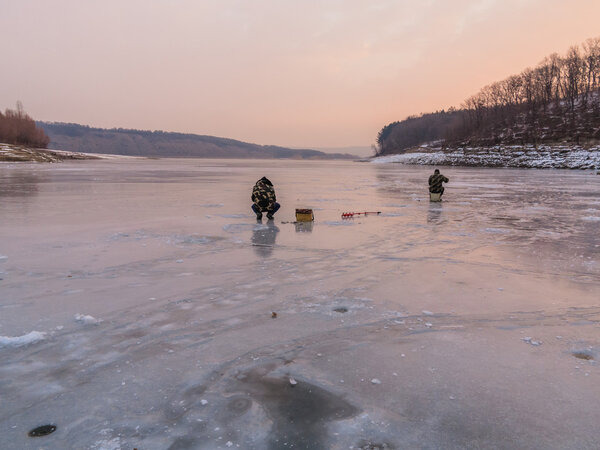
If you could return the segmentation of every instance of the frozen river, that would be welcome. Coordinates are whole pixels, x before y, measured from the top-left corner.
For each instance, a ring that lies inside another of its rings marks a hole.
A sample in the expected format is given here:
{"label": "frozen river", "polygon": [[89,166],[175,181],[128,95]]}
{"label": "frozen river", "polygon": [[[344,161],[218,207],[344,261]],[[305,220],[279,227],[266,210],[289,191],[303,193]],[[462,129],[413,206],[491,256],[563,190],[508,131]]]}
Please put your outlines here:
{"label": "frozen river", "polygon": [[[600,369],[595,360],[600,357],[600,177],[587,171],[440,168],[450,179],[443,203],[429,203],[426,183],[432,167],[340,162],[186,160],[123,160],[38,164],[2,164],[0,172],[0,449],[357,449],[460,449],[464,448],[591,449],[600,448]],[[257,224],[250,207],[250,188],[263,175],[273,180],[282,207],[272,223]],[[295,208],[313,208],[314,226],[293,224]],[[57,426],[56,432],[44,437],[27,437],[30,430],[45,423]],[[345,211],[382,211],[381,215],[342,220]]]}

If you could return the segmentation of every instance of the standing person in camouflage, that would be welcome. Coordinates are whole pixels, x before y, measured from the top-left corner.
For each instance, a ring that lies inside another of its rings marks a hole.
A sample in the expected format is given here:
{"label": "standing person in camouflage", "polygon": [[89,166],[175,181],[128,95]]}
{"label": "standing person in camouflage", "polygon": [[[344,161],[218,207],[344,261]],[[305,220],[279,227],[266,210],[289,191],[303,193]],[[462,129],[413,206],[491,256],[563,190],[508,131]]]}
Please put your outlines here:
{"label": "standing person in camouflage", "polygon": [[280,204],[276,202],[276,197],[272,182],[264,176],[261,179],[257,181],[253,189],[251,198],[253,202],[252,208],[256,215],[258,221],[262,220],[262,213],[266,211],[268,220],[272,220],[275,213],[280,207]]}
{"label": "standing person in camouflage", "polygon": [[449,182],[449,179],[440,173],[439,169],[435,169],[434,174],[430,176],[428,181],[429,185],[429,193],[440,193],[440,199],[444,192],[444,188],[442,185],[443,182]]}

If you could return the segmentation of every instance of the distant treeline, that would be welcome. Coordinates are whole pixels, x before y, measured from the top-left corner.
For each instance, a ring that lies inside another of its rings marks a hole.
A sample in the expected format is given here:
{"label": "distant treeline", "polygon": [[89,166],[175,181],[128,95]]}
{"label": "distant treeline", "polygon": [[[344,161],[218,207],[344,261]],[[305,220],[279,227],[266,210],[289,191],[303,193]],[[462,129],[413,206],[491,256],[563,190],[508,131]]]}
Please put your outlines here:
{"label": "distant treeline", "polygon": [[38,125],[42,127],[50,138],[50,148],[77,152],[152,157],[230,158],[258,158],[325,159],[349,159],[355,157],[347,154],[330,154],[319,151],[306,149],[292,149],[275,146],[253,144],[232,139],[210,136],[170,132],[124,129],[102,129],[70,123],[55,123],[39,122]]}
{"label": "distant treeline", "polygon": [[49,143],[49,138],[42,128],[37,127],[35,121],[28,115],[24,111],[21,103],[17,101],[17,110],[6,109],[4,113],[0,112],[0,142],[10,144],[22,145],[27,147],[46,148]]}
{"label": "distant treeline", "polygon": [[442,146],[472,145],[477,146],[490,146],[498,144],[532,144],[556,142],[572,142],[576,144],[600,141],[600,37],[587,40],[582,46],[572,46],[564,57],[554,53],[547,57],[534,68],[528,68],[519,74],[485,87],[462,104],[461,108],[409,117],[402,121],[389,124],[380,131],[377,140],[377,154],[398,153],[427,142],[436,141]]}

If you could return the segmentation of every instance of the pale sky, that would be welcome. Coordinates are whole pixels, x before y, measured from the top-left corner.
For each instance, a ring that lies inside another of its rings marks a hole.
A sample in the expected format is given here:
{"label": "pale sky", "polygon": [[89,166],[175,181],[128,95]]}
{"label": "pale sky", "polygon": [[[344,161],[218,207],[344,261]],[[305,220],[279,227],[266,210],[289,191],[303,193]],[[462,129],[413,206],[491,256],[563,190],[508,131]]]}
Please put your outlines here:
{"label": "pale sky", "polygon": [[600,0],[70,0],[0,0],[0,109],[13,108],[18,99],[35,120],[78,123],[103,128],[115,127],[185,132],[227,137],[255,143],[311,148],[373,145],[380,127],[407,116],[457,106],[483,86],[535,65],[554,51],[562,55],[570,46],[600,35]]}

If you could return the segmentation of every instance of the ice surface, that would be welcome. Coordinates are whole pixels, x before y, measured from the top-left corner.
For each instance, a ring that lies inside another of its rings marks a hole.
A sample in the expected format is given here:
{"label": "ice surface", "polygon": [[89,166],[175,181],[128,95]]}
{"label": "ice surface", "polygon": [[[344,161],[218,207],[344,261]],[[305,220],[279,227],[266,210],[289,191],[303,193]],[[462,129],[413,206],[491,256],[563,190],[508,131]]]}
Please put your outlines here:
{"label": "ice surface", "polygon": [[[426,183],[432,167],[340,162],[176,160],[102,160],[45,165],[8,163],[0,166],[0,331],[0,343],[32,341],[22,346],[0,344],[0,449],[125,449],[242,448],[246,449],[391,447],[398,448],[597,448],[600,383],[596,358],[600,344],[600,224],[598,220],[600,177],[581,171],[508,169],[440,168],[450,180],[442,203],[429,203]],[[281,208],[274,221],[257,223],[249,204],[251,187],[263,175],[274,182]],[[27,437],[28,430],[49,423],[58,425],[54,434],[35,439]],[[315,223],[294,224],[294,209],[314,208]],[[341,220],[342,211],[382,211],[381,215]]]}

